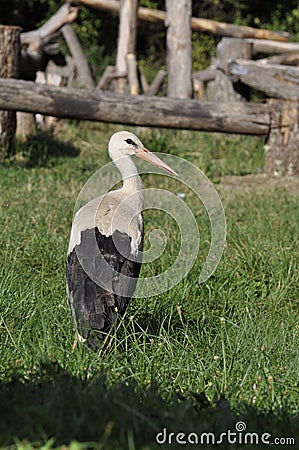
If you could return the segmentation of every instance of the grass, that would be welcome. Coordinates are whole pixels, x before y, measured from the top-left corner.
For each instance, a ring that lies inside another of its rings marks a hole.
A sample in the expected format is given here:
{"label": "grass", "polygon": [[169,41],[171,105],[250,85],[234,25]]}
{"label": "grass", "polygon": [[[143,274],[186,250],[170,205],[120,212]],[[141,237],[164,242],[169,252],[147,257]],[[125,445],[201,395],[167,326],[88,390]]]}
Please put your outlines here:
{"label": "grass", "polygon": [[[0,401],[2,416],[0,423],[0,447],[14,449],[59,448],[75,450],[88,448],[115,449],[194,448],[175,443],[159,445],[154,438],[165,427],[169,433],[195,433],[235,431],[236,421],[246,422],[248,432],[270,433],[272,437],[295,437],[299,443],[298,408],[298,251],[297,219],[298,215],[298,182],[289,180],[272,180],[260,175],[240,176],[248,173],[257,174],[263,170],[263,147],[260,139],[197,133],[175,132],[152,133],[144,129],[142,136],[147,146],[155,151],[166,151],[185,158],[197,165],[216,183],[225,208],[228,230],[227,246],[221,262],[213,276],[204,285],[198,282],[202,259],[206,251],[205,241],[209,239],[208,220],[205,214],[200,214],[192,196],[187,195],[185,200],[195,214],[202,233],[202,243],[198,260],[186,278],[170,291],[152,298],[134,300],[116,332],[111,349],[98,355],[84,346],[71,350],[75,334],[70,321],[65,299],[64,266],[73,208],[82,185],[97,168],[109,161],[106,151],[107,137],[119,127],[81,123],[62,123],[54,137],[41,135],[18,149],[18,154],[0,166],[0,218],[1,222],[0,295]],[[160,213],[145,215],[145,228],[161,227],[169,238],[168,251],[157,262],[143,267],[141,273],[145,276],[167,267],[178,244],[172,241],[177,232],[175,224]],[[144,176],[146,186],[172,187],[160,177]],[[241,442],[232,448],[245,448]]]}

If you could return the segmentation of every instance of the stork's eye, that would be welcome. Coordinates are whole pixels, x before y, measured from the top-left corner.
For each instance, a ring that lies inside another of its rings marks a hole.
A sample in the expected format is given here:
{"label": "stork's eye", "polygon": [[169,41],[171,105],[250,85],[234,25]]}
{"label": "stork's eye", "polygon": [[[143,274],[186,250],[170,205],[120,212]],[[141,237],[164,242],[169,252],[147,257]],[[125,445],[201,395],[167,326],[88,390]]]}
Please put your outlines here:
{"label": "stork's eye", "polygon": [[135,142],[131,139],[129,138],[124,141],[126,142],[130,145],[132,145],[136,146]]}

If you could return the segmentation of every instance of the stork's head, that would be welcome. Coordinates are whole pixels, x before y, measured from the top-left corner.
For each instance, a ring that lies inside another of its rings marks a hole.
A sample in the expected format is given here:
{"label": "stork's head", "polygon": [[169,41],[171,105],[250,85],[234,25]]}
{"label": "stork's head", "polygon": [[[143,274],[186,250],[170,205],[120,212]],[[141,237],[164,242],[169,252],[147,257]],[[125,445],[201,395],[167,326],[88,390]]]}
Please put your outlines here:
{"label": "stork's head", "polygon": [[177,173],[173,170],[164,162],[159,158],[148,150],[144,146],[138,137],[131,133],[127,131],[122,131],[113,134],[110,139],[108,147],[109,154],[112,160],[114,161],[125,156],[133,156],[135,155],[140,158],[145,160],[172,175],[177,175]]}

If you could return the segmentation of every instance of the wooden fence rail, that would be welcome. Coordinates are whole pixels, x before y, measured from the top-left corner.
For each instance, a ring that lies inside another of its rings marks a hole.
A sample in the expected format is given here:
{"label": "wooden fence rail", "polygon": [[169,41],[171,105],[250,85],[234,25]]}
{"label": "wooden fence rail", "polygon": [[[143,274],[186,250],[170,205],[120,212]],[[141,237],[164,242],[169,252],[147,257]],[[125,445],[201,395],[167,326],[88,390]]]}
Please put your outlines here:
{"label": "wooden fence rail", "polygon": [[[288,40],[289,34],[286,32],[274,31],[263,29],[259,29],[245,26],[241,26],[202,18],[192,17],[191,20],[191,27],[193,31],[209,32],[215,35],[220,36],[240,38],[246,38],[269,39],[285,42]],[[112,12],[119,13],[120,9],[120,1],[116,0],[78,0],[79,4],[85,5]],[[139,19],[155,23],[160,22],[164,23],[166,19],[166,12],[161,10],[155,10],[143,7],[138,7],[138,17]]]}
{"label": "wooden fence rail", "polygon": [[219,104],[211,102],[200,102],[196,100],[183,100],[163,97],[131,96],[93,90],[58,87],[13,79],[0,79],[0,109],[32,112],[59,117],[86,120],[100,121],[132,125],[188,129],[192,130],[215,131],[244,134],[265,135],[269,133],[271,118],[271,108],[266,104],[243,103]]}

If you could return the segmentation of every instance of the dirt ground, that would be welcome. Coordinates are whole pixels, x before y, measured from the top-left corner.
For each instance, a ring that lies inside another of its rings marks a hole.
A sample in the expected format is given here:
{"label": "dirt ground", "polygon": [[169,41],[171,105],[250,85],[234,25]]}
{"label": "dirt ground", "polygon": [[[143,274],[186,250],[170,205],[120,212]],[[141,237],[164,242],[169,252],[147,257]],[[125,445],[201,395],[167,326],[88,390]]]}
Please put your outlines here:
{"label": "dirt ground", "polygon": [[272,177],[265,174],[251,174],[243,176],[225,176],[221,178],[221,182],[215,186],[219,193],[228,194],[237,194],[250,192],[253,190],[258,190],[259,192],[275,190],[277,189],[286,192],[295,197],[299,195],[299,177]]}

